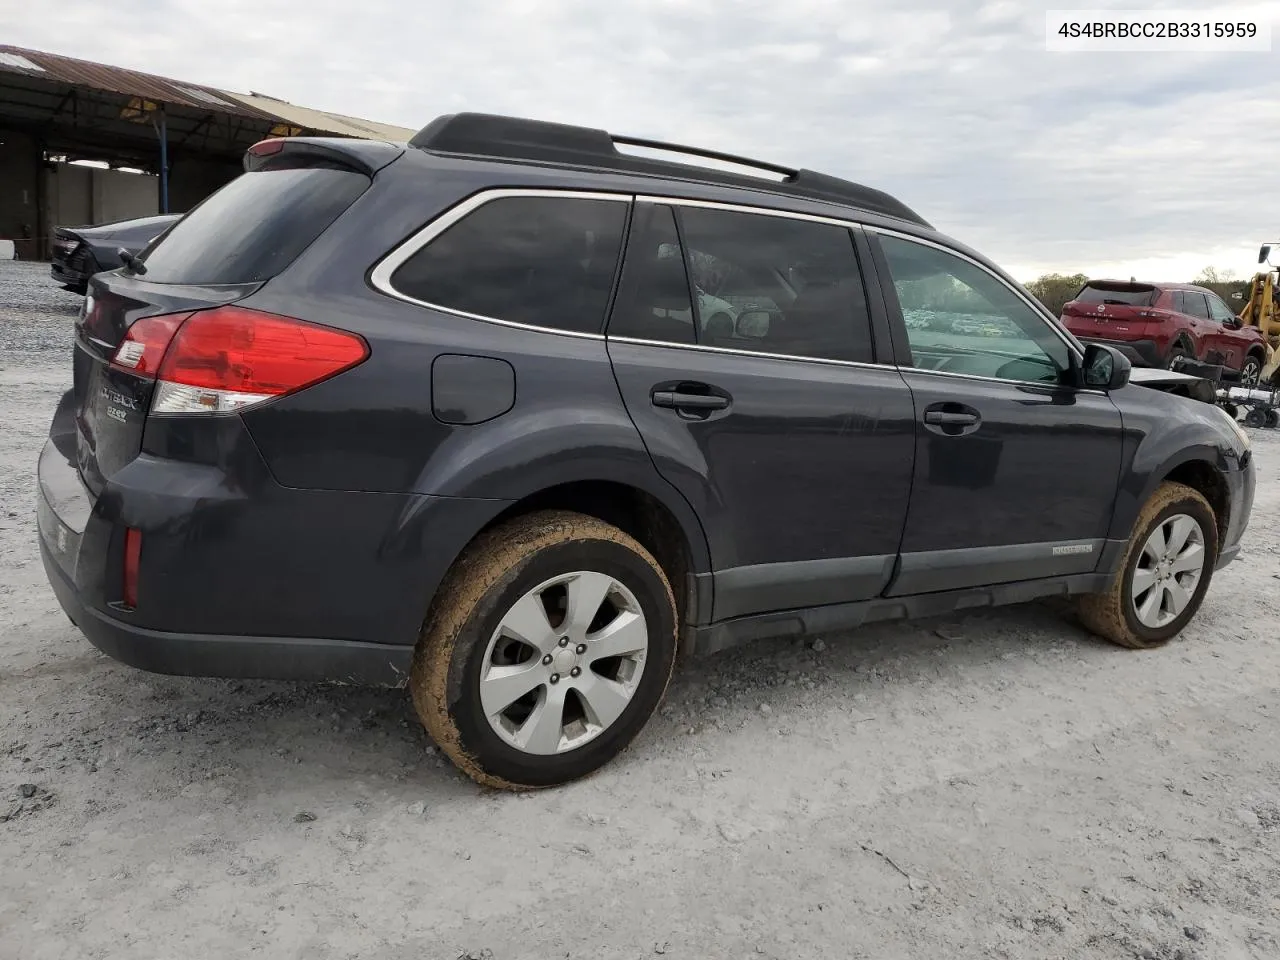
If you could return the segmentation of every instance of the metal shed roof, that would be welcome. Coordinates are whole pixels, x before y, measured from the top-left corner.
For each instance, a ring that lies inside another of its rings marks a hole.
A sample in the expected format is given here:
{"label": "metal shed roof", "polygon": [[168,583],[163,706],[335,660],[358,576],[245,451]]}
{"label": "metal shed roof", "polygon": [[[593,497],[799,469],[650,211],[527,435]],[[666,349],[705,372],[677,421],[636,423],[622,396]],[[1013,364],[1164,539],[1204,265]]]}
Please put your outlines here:
{"label": "metal shed roof", "polygon": [[181,82],[143,72],[7,45],[0,45],[0,70],[46,80],[82,86],[200,110],[212,110],[253,119],[272,120],[273,116],[238,101],[216,88]]}
{"label": "metal shed roof", "polygon": [[224,91],[224,95],[259,111],[279,118],[286,123],[296,127],[356,138],[407,141],[415,135],[415,130],[313,109],[296,105],[261,94],[253,93],[247,95]]}
{"label": "metal shed roof", "polygon": [[416,131],[300,106],[257,93],[243,94],[124,68],[13,46],[0,44],[0,71],[58,83],[70,84],[205,112],[211,111],[298,129],[300,133],[323,133],[367,139],[408,140]]}

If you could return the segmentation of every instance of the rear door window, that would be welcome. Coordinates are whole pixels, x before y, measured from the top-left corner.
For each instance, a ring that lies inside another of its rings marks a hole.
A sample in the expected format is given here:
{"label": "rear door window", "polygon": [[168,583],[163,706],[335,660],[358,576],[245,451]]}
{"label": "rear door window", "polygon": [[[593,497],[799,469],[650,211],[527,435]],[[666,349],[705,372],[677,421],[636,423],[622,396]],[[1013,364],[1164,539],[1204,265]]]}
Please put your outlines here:
{"label": "rear door window", "polygon": [[1182,312],[1198,318],[1209,319],[1209,312],[1204,295],[1195,291],[1182,291]]}
{"label": "rear door window", "polygon": [[395,270],[389,281],[396,291],[416,301],[473,316],[566,331],[600,333],[617,266],[628,205],[627,201],[542,196],[499,198],[486,203],[427,243]]}
{"label": "rear door window", "polygon": [[260,282],[279,274],[370,186],[370,178],[353,171],[321,167],[308,167],[247,172],[217,191],[171,228],[155,246],[144,252],[147,282],[172,284],[226,284]]}
{"label": "rear door window", "polygon": [[846,228],[773,216],[705,208],[637,205],[624,275],[609,331],[610,335],[677,344],[694,344],[793,357],[871,362],[872,346],[868,308],[851,236]]}
{"label": "rear door window", "polygon": [[869,311],[851,235],[847,228],[784,217],[697,207],[682,207],[678,214],[694,298],[699,344],[808,358],[871,362],[873,358]]}

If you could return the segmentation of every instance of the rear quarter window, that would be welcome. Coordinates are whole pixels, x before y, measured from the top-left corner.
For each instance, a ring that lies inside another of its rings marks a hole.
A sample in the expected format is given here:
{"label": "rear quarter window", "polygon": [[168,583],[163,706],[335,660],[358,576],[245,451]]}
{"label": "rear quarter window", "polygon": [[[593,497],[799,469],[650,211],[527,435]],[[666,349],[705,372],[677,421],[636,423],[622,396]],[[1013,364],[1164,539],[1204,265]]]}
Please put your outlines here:
{"label": "rear quarter window", "polygon": [[429,241],[395,270],[389,281],[395,291],[418,302],[474,316],[564,331],[598,333],[602,328],[618,262],[628,205],[622,201],[538,196],[500,198],[489,201]]}
{"label": "rear quarter window", "polygon": [[170,229],[155,246],[143,254],[146,281],[175,284],[231,284],[266,281],[286,268],[370,186],[370,178],[353,171],[321,167],[304,167],[244,173],[209,197]]}

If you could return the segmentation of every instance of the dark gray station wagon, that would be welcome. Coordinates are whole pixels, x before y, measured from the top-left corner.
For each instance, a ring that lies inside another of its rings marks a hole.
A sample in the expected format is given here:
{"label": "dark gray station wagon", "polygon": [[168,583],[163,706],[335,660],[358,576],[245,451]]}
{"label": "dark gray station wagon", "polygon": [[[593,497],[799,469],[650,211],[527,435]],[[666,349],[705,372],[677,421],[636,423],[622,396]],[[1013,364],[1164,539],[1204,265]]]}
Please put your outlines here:
{"label": "dark gray station wagon", "polygon": [[[522,787],[561,783],[600,767],[632,741],[661,700],[679,652],[704,653],[758,637],[826,632],[878,620],[1073,593],[1087,628],[1127,647],[1154,646],[1179,633],[1197,610],[1215,570],[1236,556],[1254,492],[1248,437],[1215,406],[1130,382],[1129,363],[1109,346],[1080,344],[1003,272],[884,193],[823,175],[561,125],[465,113],[436,119],[408,144],[319,139],[267,140],[248,151],[245,173],[192,211],[124,268],[92,277],[76,333],[73,388],[58,407],[39,465],[39,530],[48,577],[64,609],[94,645],[129,665],[177,674],[407,683],[429,733],[465,772],[488,784]],[[618,147],[663,147],[690,162],[643,158]],[[755,168],[737,174],[696,165],[707,158]]]}

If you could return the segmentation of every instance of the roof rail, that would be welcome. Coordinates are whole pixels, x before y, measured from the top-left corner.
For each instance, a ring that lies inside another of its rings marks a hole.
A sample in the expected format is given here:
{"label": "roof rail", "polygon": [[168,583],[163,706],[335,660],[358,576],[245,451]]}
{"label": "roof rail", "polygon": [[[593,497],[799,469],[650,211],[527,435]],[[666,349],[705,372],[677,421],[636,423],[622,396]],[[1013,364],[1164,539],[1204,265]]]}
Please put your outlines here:
{"label": "roof rail", "polygon": [[[845,204],[930,227],[924,219],[895,198],[879,190],[806,169],[795,169],[705,149],[611,134],[604,130],[550,122],[477,113],[458,113],[438,117],[412,137],[410,145],[434,152],[512,160],[586,166],[624,172],[683,178],[760,190],[783,195]],[[688,164],[633,155],[617,151],[618,144],[659,150],[736,164],[782,176],[781,180],[766,179]]]}

